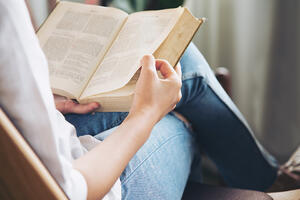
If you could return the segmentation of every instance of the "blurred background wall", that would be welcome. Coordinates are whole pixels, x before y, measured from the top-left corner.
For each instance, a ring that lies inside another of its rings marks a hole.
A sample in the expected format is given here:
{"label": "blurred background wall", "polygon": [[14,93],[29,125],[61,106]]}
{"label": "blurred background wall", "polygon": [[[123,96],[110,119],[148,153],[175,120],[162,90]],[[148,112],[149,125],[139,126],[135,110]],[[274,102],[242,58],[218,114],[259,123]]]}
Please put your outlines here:
{"label": "blurred background wall", "polygon": [[[295,0],[185,0],[185,5],[198,17],[207,17],[208,21],[200,29],[195,37],[194,41],[213,68],[223,66],[228,68],[232,75],[233,99],[251,125],[256,135],[266,148],[278,158],[281,162],[285,161],[300,143],[300,82],[298,78],[300,74],[300,0]],[[41,24],[48,14],[48,0],[29,0],[37,26]],[[84,0],[73,0],[82,2]]]}
{"label": "blurred background wall", "polygon": [[194,40],[194,41],[205,56],[212,67],[226,66],[232,74],[233,98],[234,101],[248,120],[256,135],[266,148],[278,158],[281,162],[286,160],[291,153],[300,143],[300,81],[298,77],[300,76],[300,0],[295,0],[186,0],[186,6],[190,8],[195,15],[199,17],[204,16],[208,18],[207,22],[199,31]]}

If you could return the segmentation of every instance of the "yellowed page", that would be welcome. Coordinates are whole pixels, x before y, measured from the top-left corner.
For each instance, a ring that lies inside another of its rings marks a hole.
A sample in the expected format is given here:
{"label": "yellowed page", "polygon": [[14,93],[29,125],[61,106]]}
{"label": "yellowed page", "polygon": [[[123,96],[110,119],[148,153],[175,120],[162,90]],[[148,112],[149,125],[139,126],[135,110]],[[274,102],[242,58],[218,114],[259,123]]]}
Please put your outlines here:
{"label": "yellowed page", "polygon": [[135,84],[126,84],[125,86],[119,89],[115,90],[111,92],[103,93],[98,95],[92,96],[81,101],[80,102],[80,103],[99,102],[100,102],[101,105],[97,112],[128,112],[131,106],[134,95]]}
{"label": "yellowed page", "polygon": [[155,58],[164,59],[168,60],[170,64],[174,67],[178,62],[187,47],[200,26],[203,22],[203,19],[198,19],[193,16],[186,7],[185,9],[184,7],[184,11],[180,18],[177,22],[175,26],[168,36],[156,51],[155,50],[154,56]]}
{"label": "yellowed page", "polygon": [[48,60],[50,76],[51,86],[55,93],[72,98],[78,98],[92,75],[95,71],[98,65],[116,37],[122,26],[126,20],[128,14],[118,9],[67,2],[60,2],[42,27],[37,33],[42,47]]}
{"label": "yellowed page", "polygon": [[147,11],[135,13],[129,16],[125,24],[107,54],[80,98],[82,99],[102,93],[112,91],[120,88],[127,84],[139,67],[139,61],[144,54],[152,54],[166,38],[176,23],[184,8],[177,8],[175,9],[170,9],[158,11]]}

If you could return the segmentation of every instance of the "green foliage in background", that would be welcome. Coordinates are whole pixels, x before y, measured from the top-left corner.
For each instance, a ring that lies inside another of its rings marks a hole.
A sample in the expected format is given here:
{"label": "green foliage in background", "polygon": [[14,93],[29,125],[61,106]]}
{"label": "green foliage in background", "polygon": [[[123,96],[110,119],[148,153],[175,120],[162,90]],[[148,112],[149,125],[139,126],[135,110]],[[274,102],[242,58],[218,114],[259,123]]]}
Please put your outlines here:
{"label": "green foliage in background", "polygon": [[184,0],[110,0],[108,3],[110,6],[119,8],[129,13],[145,10],[153,10],[171,8],[175,8],[182,5],[184,2]]}

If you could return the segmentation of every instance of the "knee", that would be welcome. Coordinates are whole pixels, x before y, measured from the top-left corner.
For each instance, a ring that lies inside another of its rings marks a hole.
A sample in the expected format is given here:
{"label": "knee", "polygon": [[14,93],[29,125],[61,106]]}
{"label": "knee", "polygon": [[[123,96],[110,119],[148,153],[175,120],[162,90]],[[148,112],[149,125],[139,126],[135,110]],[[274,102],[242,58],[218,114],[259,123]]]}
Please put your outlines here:
{"label": "knee", "polygon": [[186,80],[185,79],[182,83],[181,93],[182,91],[182,97],[180,101],[177,105],[178,108],[183,105],[185,105],[189,102],[196,98],[198,98],[206,93],[204,92],[206,91],[208,86],[206,82],[203,77],[196,77],[194,78],[193,78]]}
{"label": "knee", "polygon": [[[191,43],[187,49],[186,50],[180,62],[181,63],[182,71],[182,78],[183,82],[192,79],[196,79],[198,78],[203,79],[209,84],[216,81],[215,75],[213,71],[211,69],[209,65],[202,54],[200,52],[195,45]],[[201,88],[201,84],[197,83],[197,80],[193,82],[197,84],[191,89],[195,89],[195,87]],[[200,83],[204,83],[202,79]],[[183,89],[189,89],[189,87],[185,88]]]}

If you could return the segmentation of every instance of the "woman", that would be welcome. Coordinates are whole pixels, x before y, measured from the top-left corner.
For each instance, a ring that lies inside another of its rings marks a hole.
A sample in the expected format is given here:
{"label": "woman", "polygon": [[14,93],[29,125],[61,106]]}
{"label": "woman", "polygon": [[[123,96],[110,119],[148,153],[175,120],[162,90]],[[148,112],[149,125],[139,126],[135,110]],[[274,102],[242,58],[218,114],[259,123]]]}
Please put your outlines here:
{"label": "woman", "polygon": [[[276,165],[268,154],[264,152],[253,137],[249,128],[232,102],[219,85],[204,59],[194,45],[190,45],[186,52],[181,60],[182,70],[182,77],[178,66],[175,71],[165,60],[156,60],[150,55],[144,56],[141,62],[141,74],[137,84],[134,100],[129,114],[125,113],[101,113],[82,115],[66,115],[67,119],[73,123],[78,129],[78,134],[88,133],[96,137],[86,136],[79,140],[74,129],[55,108],[54,100],[50,87],[47,63],[34,32],[24,1],[13,0],[9,1],[0,0],[0,105],[23,135],[70,199],[97,199],[101,198],[110,199],[120,199],[120,190],[122,186],[122,199],[180,199],[189,176],[193,180],[201,181],[198,152],[201,147],[217,165],[227,184],[236,187],[262,190],[270,186],[276,177]],[[63,109],[68,102],[56,100],[56,107],[65,113],[70,111],[83,112],[89,111],[97,106],[96,104],[82,105],[75,105],[71,104],[69,108]],[[193,131],[174,115],[170,112],[174,109],[187,118],[191,124]],[[163,73],[163,78],[159,78],[156,73],[156,69]]]}
{"label": "woman", "polygon": [[[255,139],[251,131],[240,113],[219,84],[204,58],[193,43],[187,49],[181,60],[182,76],[180,72],[180,64],[176,69],[182,78],[181,99],[174,110],[186,117],[191,124],[192,130],[171,112],[164,117],[155,125],[149,138],[128,164],[121,176],[123,199],[152,199],[154,194],[157,199],[180,199],[188,178],[201,182],[199,149],[204,150],[216,164],[226,183],[230,186],[258,190],[265,190],[273,183],[276,176],[277,169],[275,160],[265,152]],[[95,113],[86,115],[70,114],[65,114],[66,119],[76,127],[78,136],[89,134],[100,140],[103,140],[114,131],[110,129],[122,124],[128,113]],[[161,113],[159,110],[163,110],[164,106],[159,104],[166,95],[154,90],[152,94],[148,89],[150,85],[143,83],[151,81],[141,76],[137,85],[138,98],[148,95],[139,102],[147,102],[151,98],[151,111],[146,111],[143,116],[150,124],[152,118]],[[77,105],[69,101],[58,101],[56,106],[66,113],[72,111],[72,105],[82,112],[86,112],[95,105]],[[147,59],[152,66],[154,62],[150,56],[142,61],[142,71]],[[162,64],[169,65],[164,61],[156,60],[158,66]],[[173,105],[171,101],[165,105]],[[69,107],[63,104],[68,103]]]}

